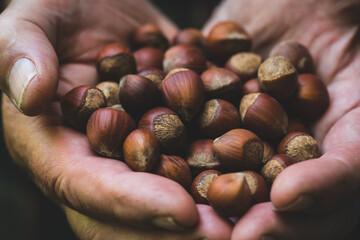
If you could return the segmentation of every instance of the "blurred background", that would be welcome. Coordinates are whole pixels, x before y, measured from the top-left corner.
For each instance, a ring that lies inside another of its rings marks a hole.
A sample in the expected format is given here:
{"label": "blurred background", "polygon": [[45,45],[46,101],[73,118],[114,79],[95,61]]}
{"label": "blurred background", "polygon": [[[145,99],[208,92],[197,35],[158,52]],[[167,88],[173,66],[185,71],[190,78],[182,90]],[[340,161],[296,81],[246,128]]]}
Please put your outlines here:
{"label": "blurred background", "polygon": [[[31,181],[29,177],[19,168],[13,163],[6,149],[3,134],[3,127],[1,122],[0,133],[1,137],[0,142],[0,240],[7,240],[68,240],[77,239],[67,223],[65,216],[61,210],[44,196]],[[221,1],[217,0],[199,0],[195,1],[187,0],[178,1],[158,0],[151,1],[166,14],[169,18],[181,28],[191,27],[200,28],[209,17],[213,8]],[[5,1],[0,1],[2,11],[5,7]]]}

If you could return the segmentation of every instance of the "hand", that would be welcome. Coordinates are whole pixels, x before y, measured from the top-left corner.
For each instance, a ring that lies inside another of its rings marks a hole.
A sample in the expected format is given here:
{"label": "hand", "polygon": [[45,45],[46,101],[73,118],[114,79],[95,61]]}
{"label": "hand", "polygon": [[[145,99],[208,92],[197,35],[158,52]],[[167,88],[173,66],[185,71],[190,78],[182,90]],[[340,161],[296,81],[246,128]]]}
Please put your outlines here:
{"label": "hand", "polygon": [[281,1],[251,0],[228,0],[221,5],[204,28],[205,34],[217,21],[228,20],[233,20],[243,25],[254,39],[253,50],[266,57],[272,46],[279,41],[287,39],[293,39],[308,47],[313,56],[317,69],[317,73],[328,87],[331,103],[327,111],[313,126],[314,135],[319,142],[324,155],[318,159],[302,162],[285,169],[276,180],[271,190],[271,203],[260,204],[253,207],[237,222],[232,235],[232,239],[260,239],[264,236],[280,239],[342,239],[352,230],[359,219],[359,209],[355,201],[359,201],[360,169],[360,123],[360,84],[359,77],[360,73],[359,28],[358,14],[360,5],[359,1],[314,0],[304,1],[287,0]]}
{"label": "hand", "polygon": [[14,160],[27,171],[44,194],[63,206],[71,226],[80,239],[198,239],[202,238],[215,239],[229,238],[231,231],[231,224],[217,216],[209,206],[196,206],[188,193],[176,183],[165,178],[147,173],[133,172],[122,162],[97,156],[90,148],[85,135],[64,125],[58,99],[73,87],[84,84],[95,84],[97,80],[95,64],[96,55],[103,45],[110,42],[120,42],[125,43],[132,31],[142,24],[152,22],[158,25],[169,38],[176,33],[176,27],[147,2],[142,0],[85,0],[81,1],[71,0],[61,1],[41,0],[16,0],[0,15],[0,24],[2,31],[0,38],[0,81],[2,89],[22,112],[31,115],[38,114],[42,108],[43,113],[35,117],[29,117],[20,113],[4,94],[2,104],[4,131],[8,148]]}

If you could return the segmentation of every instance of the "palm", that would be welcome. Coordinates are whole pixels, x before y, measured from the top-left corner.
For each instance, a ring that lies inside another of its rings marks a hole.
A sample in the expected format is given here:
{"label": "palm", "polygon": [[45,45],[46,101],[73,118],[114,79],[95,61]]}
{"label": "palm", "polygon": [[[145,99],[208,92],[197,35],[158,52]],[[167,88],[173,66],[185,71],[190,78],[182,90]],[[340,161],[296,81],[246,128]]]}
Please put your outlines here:
{"label": "palm", "polygon": [[239,22],[248,30],[254,41],[253,50],[266,58],[271,48],[278,42],[288,39],[293,39],[308,47],[314,59],[317,70],[317,75],[327,84],[330,95],[330,106],[325,114],[313,124],[312,128],[314,135],[319,142],[324,154],[321,158],[314,161],[307,161],[291,166],[282,173],[273,186],[271,194],[272,204],[276,206],[286,206],[303,194],[311,194],[315,205],[310,209],[320,215],[290,215],[274,212],[270,203],[261,204],[253,207],[236,225],[233,235],[235,239],[242,237],[252,239],[256,239],[265,234],[286,239],[339,239],[354,226],[356,212],[348,202],[354,198],[354,190],[359,183],[359,179],[355,178],[359,165],[356,160],[360,149],[360,126],[357,121],[360,117],[359,105],[360,101],[360,84],[357,78],[360,72],[359,68],[360,54],[356,45],[358,25],[352,21],[351,1],[344,1],[341,5],[332,0],[326,1],[268,1],[264,0],[250,1],[246,0],[240,1],[227,0],[212,17],[204,29],[206,34],[213,24],[222,20],[234,20]]}
{"label": "palm", "polygon": [[[95,217],[86,220],[92,222],[91,226],[81,225],[75,218],[87,218],[83,215],[74,215],[70,210],[66,211],[74,229],[81,237],[91,227],[98,225],[99,234],[113,231],[112,225],[93,219],[121,220],[130,224],[150,227],[159,226],[165,228],[181,228],[170,223],[159,223],[158,218],[167,219],[171,217],[175,222],[185,228],[195,225],[199,219],[199,213],[192,199],[182,187],[174,182],[161,177],[145,173],[134,173],[122,162],[116,160],[99,157],[91,150],[85,135],[64,125],[58,99],[73,87],[84,84],[95,84],[97,80],[95,61],[97,53],[104,44],[111,42],[121,42],[126,44],[131,33],[140,25],[148,22],[152,22],[159,25],[167,35],[171,36],[176,30],[174,26],[146,3],[139,7],[139,2],[110,0],[102,1],[88,0],[90,1],[63,1],[42,10],[42,14],[36,15],[36,19],[29,23],[29,29],[41,29],[49,39],[57,54],[59,62],[59,86],[57,92],[57,97],[45,113],[32,118],[27,117],[17,112],[6,97],[3,102],[3,113],[6,139],[11,153],[15,161],[26,168],[44,193],[54,200],[88,216]],[[229,225],[203,207],[203,214],[212,217],[214,222],[222,224],[229,235]],[[141,234],[138,228],[116,226],[124,231],[120,236],[128,234]],[[208,224],[202,224],[199,228],[188,234],[200,234],[199,229],[206,237],[207,233],[202,229]],[[20,6],[15,4],[9,12],[18,10],[30,6]],[[139,8],[148,9],[142,14],[138,13]],[[154,231],[155,236],[162,231]],[[21,138],[16,132],[21,132]],[[57,14],[54,19],[53,13]]]}

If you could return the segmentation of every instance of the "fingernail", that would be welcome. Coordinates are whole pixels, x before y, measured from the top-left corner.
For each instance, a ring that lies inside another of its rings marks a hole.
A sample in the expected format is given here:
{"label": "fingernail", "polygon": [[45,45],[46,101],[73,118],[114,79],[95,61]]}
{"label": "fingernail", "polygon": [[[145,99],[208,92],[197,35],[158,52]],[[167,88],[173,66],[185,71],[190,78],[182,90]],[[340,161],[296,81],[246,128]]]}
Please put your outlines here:
{"label": "fingernail", "polygon": [[155,226],[168,230],[176,231],[183,230],[186,228],[177,224],[173,218],[169,216],[164,216],[162,217],[157,217],[152,220],[152,222]]}
{"label": "fingernail", "polygon": [[274,207],[273,205],[273,209],[276,211],[295,211],[304,210],[312,206],[313,204],[313,198],[307,195],[302,195],[293,202],[285,206],[281,207]]}
{"label": "fingernail", "polygon": [[262,235],[261,240],[274,240],[274,238],[270,236],[266,235],[264,236],[263,237]]}
{"label": "fingernail", "polygon": [[10,90],[11,96],[12,94],[11,99],[17,107],[20,111],[21,110],[20,108],[22,103],[23,97],[24,92],[30,81],[36,76],[37,72],[35,66],[33,62],[27,58],[19,58],[13,65],[11,69],[9,74],[8,83]]}

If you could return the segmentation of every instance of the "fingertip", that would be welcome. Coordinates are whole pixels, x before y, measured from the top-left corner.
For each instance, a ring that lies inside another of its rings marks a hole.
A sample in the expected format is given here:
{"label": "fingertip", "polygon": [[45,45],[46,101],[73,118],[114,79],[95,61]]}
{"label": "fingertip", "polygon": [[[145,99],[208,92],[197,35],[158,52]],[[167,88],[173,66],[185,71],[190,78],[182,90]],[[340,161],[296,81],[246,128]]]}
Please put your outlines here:
{"label": "fingertip", "polygon": [[57,65],[51,69],[51,66],[36,66],[32,59],[23,57],[16,60],[11,68],[8,79],[9,92],[10,98],[19,111],[28,116],[34,116],[39,114],[42,112],[48,107],[50,102],[54,99],[58,83],[57,78]]}
{"label": "fingertip", "polygon": [[355,194],[356,184],[353,177],[351,168],[343,162],[336,159],[325,157],[304,161],[290,166],[283,171],[275,180],[271,190],[270,197],[274,208],[279,211],[289,211],[326,212],[331,209],[335,209],[350,201],[355,198]]}

